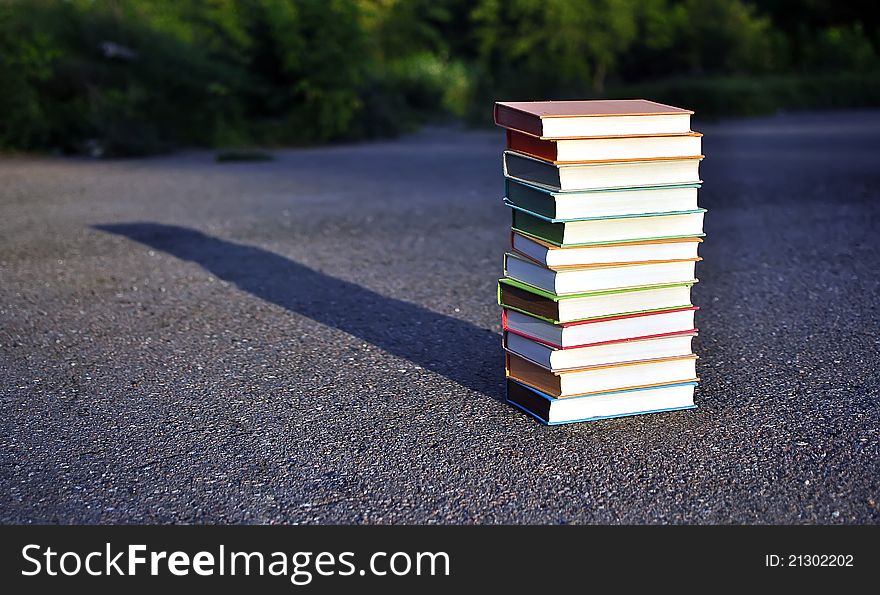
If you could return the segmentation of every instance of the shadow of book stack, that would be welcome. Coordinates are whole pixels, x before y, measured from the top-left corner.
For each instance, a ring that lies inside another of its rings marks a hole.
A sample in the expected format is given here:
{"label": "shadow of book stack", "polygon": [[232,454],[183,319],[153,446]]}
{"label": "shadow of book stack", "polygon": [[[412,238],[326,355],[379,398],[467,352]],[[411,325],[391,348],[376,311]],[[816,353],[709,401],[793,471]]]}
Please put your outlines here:
{"label": "shadow of book stack", "polygon": [[512,211],[511,247],[504,260],[504,278],[499,281],[498,298],[502,308],[508,401],[547,424],[555,424],[692,408],[697,377],[692,341],[696,333],[691,295],[705,211],[697,206],[702,136],[690,130],[691,111],[642,100],[615,101],[505,102],[495,104],[495,123],[507,129],[507,149],[504,154],[505,203]]}

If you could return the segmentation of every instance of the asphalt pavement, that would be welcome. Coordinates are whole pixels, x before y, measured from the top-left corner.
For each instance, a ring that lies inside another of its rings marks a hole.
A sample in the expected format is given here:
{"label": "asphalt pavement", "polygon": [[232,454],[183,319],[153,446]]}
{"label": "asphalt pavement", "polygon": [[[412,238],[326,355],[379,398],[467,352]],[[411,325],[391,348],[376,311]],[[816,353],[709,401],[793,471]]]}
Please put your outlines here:
{"label": "asphalt pavement", "polygon": [[503,364],[495,289],[508,236],[509,213],[502,203],[501,132],[434,129],[395,141],[276,152],[275,162],[216,163],[209,151],[116,162],[46,157],[0,158],[0,522],[20,523],[878,523],[880,507],[880,111],[794,115],[694,125],[705,134],[701,205],[709,209],[694,298],[699,310],[697,410],[547,428],[503,402]]}

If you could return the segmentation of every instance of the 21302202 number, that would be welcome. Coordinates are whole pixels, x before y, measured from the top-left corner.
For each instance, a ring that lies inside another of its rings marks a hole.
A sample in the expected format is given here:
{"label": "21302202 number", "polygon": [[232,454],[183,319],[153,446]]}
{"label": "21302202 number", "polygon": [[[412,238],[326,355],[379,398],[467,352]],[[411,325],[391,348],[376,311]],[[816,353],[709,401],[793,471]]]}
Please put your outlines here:
{"label": "21302202 number", "polygon": [[811,566],[826,567],[850,567],[854,566],[854,556],[847,554],[791,554],[787,556],[787,566],[794,567],[807,567]]}

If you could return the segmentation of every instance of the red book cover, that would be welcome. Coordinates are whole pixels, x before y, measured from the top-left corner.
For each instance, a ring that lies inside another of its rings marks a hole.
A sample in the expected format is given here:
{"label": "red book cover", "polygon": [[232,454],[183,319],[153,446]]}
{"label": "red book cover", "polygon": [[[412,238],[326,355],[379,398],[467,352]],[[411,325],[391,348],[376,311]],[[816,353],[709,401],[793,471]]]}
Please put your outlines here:
{"label": "red book cover", "polygon": [[[598,342],[575,345],[563,347],[513,329],[509,328],[507,309],[502,309],[502,326],[504,331],[510,332],[556,349],[569,349],[645,339],[664,337],[698,332],[697,328],[658,334],[637,336]],[[564,327],[598,323],[616,320],[665,314],[684,311],[699,310],[698,305],[684,308],[677,308],[665,310],[631,314],[565,323],[557,325]]]}

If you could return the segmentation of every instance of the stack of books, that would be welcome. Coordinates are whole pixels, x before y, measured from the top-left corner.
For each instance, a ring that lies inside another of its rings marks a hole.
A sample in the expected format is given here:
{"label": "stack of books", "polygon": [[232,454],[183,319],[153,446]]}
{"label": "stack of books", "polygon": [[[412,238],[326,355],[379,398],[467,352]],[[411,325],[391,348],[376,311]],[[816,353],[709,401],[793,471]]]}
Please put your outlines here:
{"label": "stack of books", "polygon": [[690,130],[691,111],[644,100],[614,101],[500,102],[495,105],[495,123],[507,129],[507,149],[504,153],[505,203],[512,211],[511,245],[504,262],[504,278],[499,281],[498,300],[502,308],[508,401],[549,425],[695,407],[696,365],[691,343],[697,332],[691,297],[705,210],[697,207],[702,135]]}

